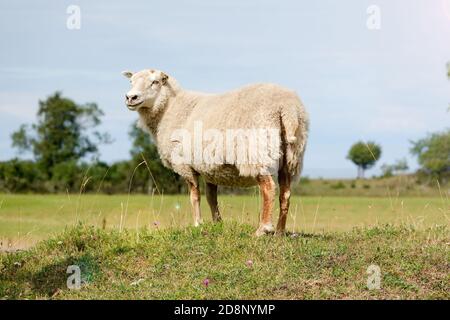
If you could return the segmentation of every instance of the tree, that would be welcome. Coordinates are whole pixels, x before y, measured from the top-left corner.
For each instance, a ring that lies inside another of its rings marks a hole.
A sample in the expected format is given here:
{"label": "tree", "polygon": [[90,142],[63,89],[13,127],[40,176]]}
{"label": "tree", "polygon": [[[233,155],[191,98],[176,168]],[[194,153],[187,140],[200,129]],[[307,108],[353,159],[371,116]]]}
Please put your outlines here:
{"label": "tree", "polygon": [[[178,175],[169,169],[165,167],[162,163],[156,146],[153,142],[150,135],[138,127],[133,123],[130,129],[129,134],[133,141],[132,148],[130,152],[132,157],[132,169],[139,167],[135,172],[133,179],[133,186],[141,189],[141,192],[146,192],[154,190],[165,193],[180,193],[184,185],[184,183]],[[141,163],[145,160],[145,163]]]}
{"label": "tree", "polygon": [[36,192],[43,192],[44,191],[42,184],[41,174],[34,162],[27,160],[20,160],[16,158],[11,160],[0,162],[0,192],[9,192],[13,193],[20,192],[27,192],[31,191]]}
{"label": "tree", "polygon": [[101,123],[100,119],[103,113],[96,104],[92,103],[80,105],[69,99],[62,97],[60,92],[57,92],[43,101],[39,101],[39,107],[37,115],[37,122],[31,125],[22,125],[17,131],[12,134],[12,145],[20,151],[32,151],[40,169],[50,179],[53,174],[53,168],[57,165],[67,162],[77,162],[81,159],[89,155],[97,155],[99,143],[110,143],[109,136],[94,130]]}
{"label": "tree", "polygon": [[357,178],[364,178],[364,171],[372,167],[381,156],[381,147],[373,142],[367,142],[359,141],[351,147],[347,156],[347,159],[351,160],[358,168]]}
{"label": "tree", "polygon": [[431,134],[424,138],[417,141],[412,141],[412,146],[409,152],[418,157],[418,162],[422,167],[422,171],[441,181],[445,180],[450,173],[450,128],[445,131]]}
{"label": "tree", "polygon": [[390,165],[386,164],[381,165],[382,175],[384,177],[389,177],[394,175],[394,174],[406,171],[409,169],[406,159],[400,159],[402,160],[397,160],[395,164]]}

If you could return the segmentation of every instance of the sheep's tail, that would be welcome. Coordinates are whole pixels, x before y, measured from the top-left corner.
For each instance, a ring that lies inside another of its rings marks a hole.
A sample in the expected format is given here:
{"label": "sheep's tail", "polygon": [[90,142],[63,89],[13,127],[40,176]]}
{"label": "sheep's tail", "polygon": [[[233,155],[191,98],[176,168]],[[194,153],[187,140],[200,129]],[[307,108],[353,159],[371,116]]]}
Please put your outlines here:
{"label": "sheep's tail", "polygon": [[289,173],[294,181],[298,181],[302,170],[304,153],[305,152],[308,135],[309,121],[307,113],[306,113],[302,104],[294,106],[282,111],[281,116],[282,138],[284,153],[282,166],[287,166],[288,173]]}

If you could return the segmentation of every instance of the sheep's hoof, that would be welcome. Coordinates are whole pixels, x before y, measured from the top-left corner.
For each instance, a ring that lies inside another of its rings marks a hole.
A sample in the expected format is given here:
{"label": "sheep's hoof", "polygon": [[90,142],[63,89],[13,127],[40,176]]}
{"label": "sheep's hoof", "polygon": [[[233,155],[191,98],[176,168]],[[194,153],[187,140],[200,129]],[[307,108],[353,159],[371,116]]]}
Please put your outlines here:
{"label": "sheep's hoof", "polygon": [[199,220],[194,222],[194,227],[198,227],[203,224],[203,220]]}
{"label": "sheep's hoof", "polygon": [[288,234],[289,233],[285,230],[284,229],[282,230],[277,229],[275,233],[276,236],[287,236]]}
{"label": "sheep's hoof", "polygon": [[258,237],[262,236],[266,234],[273,234],[275,229],[274,228],[271,224],[267,224],[269,225],[261,225],[254,234]]}

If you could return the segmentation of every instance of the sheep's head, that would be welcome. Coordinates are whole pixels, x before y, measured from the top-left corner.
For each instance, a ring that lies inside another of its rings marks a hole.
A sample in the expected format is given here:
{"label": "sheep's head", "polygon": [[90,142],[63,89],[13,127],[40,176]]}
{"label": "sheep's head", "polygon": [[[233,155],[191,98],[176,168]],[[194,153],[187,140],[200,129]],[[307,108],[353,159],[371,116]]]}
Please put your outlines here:
{"label": "sheep's head", "polygon": [[129,71],[121,72],[124,76],[130,79],[132,88],[126,94],[125,101],[128,108],[133,111],[137,110],[142,107],[151,108],[154,106],[161,92],[163,87],[167,84],[168,76],[164,73],[158,70],[148,69],[150,70],[145,70],[134,73]]}

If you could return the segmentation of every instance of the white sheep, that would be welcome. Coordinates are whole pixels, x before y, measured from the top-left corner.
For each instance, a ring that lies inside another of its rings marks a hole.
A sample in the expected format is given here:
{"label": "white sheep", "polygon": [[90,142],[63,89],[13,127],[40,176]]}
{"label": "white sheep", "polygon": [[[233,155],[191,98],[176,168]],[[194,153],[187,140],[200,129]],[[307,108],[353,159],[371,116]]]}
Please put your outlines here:
{"label": "white sheep", "polygon": [[217,185],[244,187],[259,185],[263,199],[263,203],[259,227],[256,232],[258,236],[275,231],[272,222],[272,212],[275,193],[275,184],[272,176],[277,176],[280,189],[280,213],[276,233],[284,233],[289,206],[291,182],[300,176],[308,132],[308,118],[301,101],[294,92],[272,84],[255,84],[222,94],[208,94],[189,91],[182,89],[175,79],[158,70],[145,70],[135,73],[126,71],[122,74],[131,80],[132,89],[126,94],[126,104],[128,109],[139,112],[140,126],[152,135],[163,163],[185,179],[190,189],[190,197],[196,226],[201,223],[200,203],[199,176],[203,177],[206,183],[206,197],[212,213],[213,221],[217,222],[221,220],[217,199]]}

